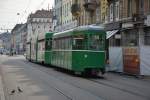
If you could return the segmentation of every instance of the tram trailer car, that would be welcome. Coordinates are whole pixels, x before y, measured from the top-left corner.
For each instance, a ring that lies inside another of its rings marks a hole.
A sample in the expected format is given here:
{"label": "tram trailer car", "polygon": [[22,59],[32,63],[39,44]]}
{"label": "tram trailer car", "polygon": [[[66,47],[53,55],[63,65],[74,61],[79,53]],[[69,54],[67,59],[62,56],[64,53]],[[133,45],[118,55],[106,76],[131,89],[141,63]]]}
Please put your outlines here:
{"label": "tram trailer car", "polygon": [[43,64],[47,64],[48,66],[48,64],[51,65],[51,54],[52,56],[51,52],[52,54],[51,48],[52,50],[52,39],[53,33],[44,33],[46,34],[42,34],[38,35],[37,39],[37,43],[36,58],[36,62]]}
{"label": "tram trailer car", "polygon": [[27,42],[26,47],[26,59],[30,61],[31,61],[31,42],[29,42],[31,41]]}
{"label": "tram trailer car", "polygon": [[[50,33],[40,34],[36,37],[35,36],[36,40],[36,41],[32,43],[31,41],[29,42],[27,42],[26,57],[27,60],[38,63],[45,64],[51,64],[51,55],[52,41],[52,37],[53,33],[52,32],[48,32]],[[33,48],[34,45],[34,50],[32,50]],[[35,55],[35,57],[32,56]]]}
{"label": "tram trailer car", "polygon": [[102,74],[106,73],[105,72],[106,54],[105,47],[106,37],[106,33],[103,28],[101,28],[98,26],[83,26],[74,29],[58,33],[55,33],[53,36],[52,49],[52,53],[51,64],[55,66],[56,66],[73,71],[77,73],[97,75],[101,70]]}

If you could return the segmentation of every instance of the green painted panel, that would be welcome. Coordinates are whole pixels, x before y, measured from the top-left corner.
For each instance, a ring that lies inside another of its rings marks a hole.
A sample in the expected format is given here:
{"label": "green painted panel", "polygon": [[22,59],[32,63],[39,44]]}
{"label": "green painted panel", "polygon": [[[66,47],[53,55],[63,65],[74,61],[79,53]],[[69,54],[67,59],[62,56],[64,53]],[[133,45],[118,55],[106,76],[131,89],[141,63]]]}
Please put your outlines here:
{"label": "green painted panel", "polygon": [[73,51],[72,57],[73,61],[72,63],[73,67],[73,70],[78,71],[84,71],[84,69],[92,68],[99,69],[104,69],[105,67],[105,52],[88,51]]}
{"label": "green painted panel", "polygon": [[44,60],[45,64],[51,64],[51,53],[53,52],[49,51],[45,51],[45,62]]}
{"label": "green painted panel", "polygon": [[50,33],[45,33],[45,38],[47,39],[48,38],[49,39],[50,37],[51,39],[54,33],[52,32],[48,32]]}
{"label": "green painted panel", "polygon": [[84,71],[86,69],[91,68],[100,69],[98,70],[103,69],[105,68],[105,52],[85,50],[81,51],[77,50],[70,51],[72,50],[68,51],[70,50],[66,51],[68,50],[61,50],[59,51],[53,51],[52,56],[52,65],[53,65],[67,69],[77,71]]}

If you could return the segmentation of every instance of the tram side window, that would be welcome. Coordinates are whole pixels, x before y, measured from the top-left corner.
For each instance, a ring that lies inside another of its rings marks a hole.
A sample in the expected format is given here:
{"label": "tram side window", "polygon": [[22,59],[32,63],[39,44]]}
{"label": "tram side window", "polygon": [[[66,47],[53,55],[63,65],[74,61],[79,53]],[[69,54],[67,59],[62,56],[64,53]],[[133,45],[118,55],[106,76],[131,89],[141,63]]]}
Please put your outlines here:
{"label": "tram side window", "polygon": [[85,50],[86,48],[86,43],[85,45],[86,40],[85,36],[81,35],[79,36],[75,36],[73,39],[73,49],[80,50]]}
{"label": "tram side window", "polygon": [[43,45],[42,47],[42,42],[40,42],[40,51],[42,51]]}
{"label": "tram side window", "polygon": [[41,51],[43,50],[43,45],[42,47],[43,42],[38,42],[38,50]]}
{"label": "tram side window", "polygon": [[63,48],[66,50],[71,49],[71,37],[68,37],[64,39],[65,42],[64,43],[65,47]]}
{"label": "tram side window", "polygon": [[99,50],[104,49],[104,37],[101,35],[91,35],[89,39],[89,43],[90,45],[89,46],[90,50]]}
{"label": "tram side window", "polygon": [[45,43],[46,42],[42,41],[42,51],[46,50],[45,49]]}
{"label": "tram side window", "polygon": [[59,49],[62,50],[63,48],[63,40],[61,38],[59,41]]}
{"label": "tram side window", "polygon": [[69,38],[65,38],[61,39],[60,47],[61,46],[60,48],[64,50],[70,49],[69,48]]}
{"label": "tram side window", "polygon": [[72,38],[69,38],[68,43],[68,48],[71,49],[72,49]]}
{"label": "tram side window", "polygon": [[66,37],[64,40],[64,49],[68,49],[68,39]]}
{"label": "tram side window", "polygon": [[56,42],[56,49],[61,50],[62,49],[62,45],[61,41],[62,43],[61,39],[57,39]]}
{"label": "tram side window", "polygon": [[57,49],[58,49],[58,45],[59,45],[57,38],[56,40],[53,41],[55,41],[54,44],[54,48]]}
{"label": "tram side window", "polygon": [[36,42],[34,45],[34,51],[36,51]]}
{"label": "tram side window", "polygon": [[56,49],[56,40],[51,40],[53,41],[52,44],[52,48],[55,49]]}
{"label": "tram side window", "polygon": [[38,43],[38,51],[39,51],[41,47],[40,48],[40,43]]}
{"label": "tram side window", "polygon": [[65,50],[71,49],[71,37],[68,38],[67,36],[67,38],[59,39],[54,40],[53,43],[53,47],[54,49]]}
{"label": "tram side window", "polygon": [[63,49],[64,51],[65,47],[65,39],[61,39],[61,49]]}

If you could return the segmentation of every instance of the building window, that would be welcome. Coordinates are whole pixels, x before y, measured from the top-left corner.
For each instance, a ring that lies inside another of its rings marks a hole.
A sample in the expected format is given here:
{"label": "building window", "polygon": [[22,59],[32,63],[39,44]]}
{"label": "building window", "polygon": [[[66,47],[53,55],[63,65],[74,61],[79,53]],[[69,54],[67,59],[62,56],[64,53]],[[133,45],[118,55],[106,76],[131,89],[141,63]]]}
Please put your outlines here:
{"label": "building window", "polygon": [[145,32],[144,41],[145,39],[144,44],[146,45],[150,45],[150,31],[146,30]]}
{"label": "building window", "polygon": [[119,33],[117,33],[109,39],[109,45],[113,47],[120,47],[121,45],[121,34]]}
{"label": "building window", "polygon": [[148,2],[149,10],[148,11],[150,15],[150,0],[148,0]]}
{"label": "building window", "polygon": [[96,22],[99,22],[100,20],[100,8],[97,8],[96,11]]}
{"label": "building window", "polygon": [[115,3],[115,12],[116,10],[115,18],[117,22],[119,19],[119,1]]}
{"label": "building window", "polygon": [[110,22],[114,21],[113,20],[113,4],[110,4]]}
{"label": "building window", "polygon": [[132,0],[128,0],[128,4],[127,9],[128,9],[127,14],[128,12],[128,17],[131,17],[132,15]]}
{"label": "building window", "polygon": [[138,33],[137,35],[138,31],[136,30],[127,30],[129,31],[124,31],[123,34],[123,41],[122,42],[124,46],[132,46],[130,47],[134,46],[137,46],[138,44]]}

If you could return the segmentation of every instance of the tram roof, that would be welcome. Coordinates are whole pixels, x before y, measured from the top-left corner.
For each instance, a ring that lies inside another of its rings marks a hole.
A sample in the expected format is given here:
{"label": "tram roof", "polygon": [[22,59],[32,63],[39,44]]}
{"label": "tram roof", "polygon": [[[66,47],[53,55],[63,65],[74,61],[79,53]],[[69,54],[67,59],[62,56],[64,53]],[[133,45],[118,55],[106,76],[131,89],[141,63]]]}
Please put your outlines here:
{"label": "tram roof", "polygon": [[46,34],[45,32],[45,37],[48,38],[53,37],[51,36],[55,33],[53,32],[47,32]]}
{"label": "tram roof", "polygon": [[61,32],[56,33],[54,34],[54,38],[60,37],[69,36],[74,34],[74,32],[79,32],[90,31],[101,32],[99,31],[104,32],[105,32],[103,27],[99,26],[92,25],[89,25],[85,26],[81,26],[68,30]]}
{"label": "tram roof", "polygon": [[39,34],[38,36],[38,40],[42,40],[43,39],[52,37],[53,33],[54,32],[46,32],[48,33]]}

